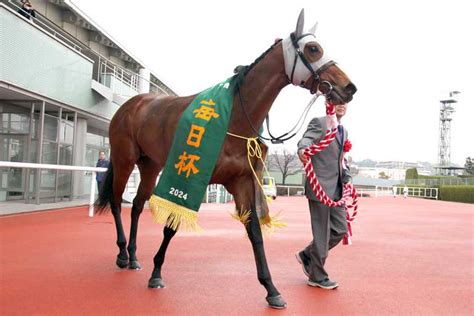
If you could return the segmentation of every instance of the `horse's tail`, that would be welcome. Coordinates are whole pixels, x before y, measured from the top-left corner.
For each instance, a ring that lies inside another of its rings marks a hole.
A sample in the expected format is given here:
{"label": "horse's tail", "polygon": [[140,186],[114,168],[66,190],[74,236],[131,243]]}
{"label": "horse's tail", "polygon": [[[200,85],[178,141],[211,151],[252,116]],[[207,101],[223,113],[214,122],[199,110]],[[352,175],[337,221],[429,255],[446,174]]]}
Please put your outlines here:
{"label": "horse's tail", "polygon": [[98,188],[99,194],[97,199],[94,204],[97,214],[105,214],[111,209],[107,207],[108,204],[112,205],[113,195],[113,168],[111,160],[108,165],[108,168],[106,172],[105,177],[100,188]]}

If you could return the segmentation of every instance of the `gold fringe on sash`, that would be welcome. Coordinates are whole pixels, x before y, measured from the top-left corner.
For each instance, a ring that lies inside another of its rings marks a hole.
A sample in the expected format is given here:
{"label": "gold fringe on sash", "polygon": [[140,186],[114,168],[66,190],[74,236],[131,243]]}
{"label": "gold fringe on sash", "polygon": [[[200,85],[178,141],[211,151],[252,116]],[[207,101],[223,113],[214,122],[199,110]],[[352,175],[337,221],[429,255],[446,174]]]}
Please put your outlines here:
{"label": "gold fringe on sash", "polygon": [[259,219],[260,225],[263,233],[271,235],[275,230],[277,228],[282,228],[287,226],[287,224],[286,223],[282,221],[281,211],[274,215],[272,215],[268,214],[266,217]]}
{"label": "gold fringe on sash", "polygon": [[[276,228],[282,228],[287,226],[287,224],[281,220],[281,212],[276,213],[278,214],[272,216],[268,214],[268,215],[264,217],[259,219],[259,223],[261,227],[263,233],[270,233],[270,234],[274,232]],[[251,211],[249,210],[237,212],[237,208],[234,214],[230,214],[232,218],[240,222],[246,226],[248,224]]]}
{"label": "gold fringe on sash", "polygon": [[149,201],[150,208],[155,222],[157,223],[164,224],[168,227],[176,231],[178,228],[186,230],[201,232],[202,228],[198,225],[197,218],[197,212],[164,199],[159,197],[155,195],[152,195]]}
{"label": "gold fringe on sash", "polygon": [[251,211],[249,210],[243,211],[242,209],[239,213],[236,208],[235,213],[232,214],[231,212],[231,217],[240,222],[245,226],[248,224]]}

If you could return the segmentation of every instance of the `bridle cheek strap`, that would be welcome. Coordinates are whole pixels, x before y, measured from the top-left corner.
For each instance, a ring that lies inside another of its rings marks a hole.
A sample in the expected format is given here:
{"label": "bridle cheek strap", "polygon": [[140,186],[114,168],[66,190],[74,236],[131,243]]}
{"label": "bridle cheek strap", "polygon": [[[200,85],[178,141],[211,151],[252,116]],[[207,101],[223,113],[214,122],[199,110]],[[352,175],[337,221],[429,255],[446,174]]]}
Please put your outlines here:
{"label": "bridle cheek strap", "polygon": [[[285,50],[284,48],[285,58],[291,57],[287,55],[294,55],[290,74],[288,74],[289,70],[287,66],[285,68],[290,82],[295,85],[304,86],[307,80],[312,77],[314,81],[310,90],[314,93],[314,86],[319,80],[320,74],[336,63],[324,54],[318,61],[311,63],[309,62],[300,47],[298,43],[300,40],[307,36],[315,36],[310,33],[304,34],[298,38],[296,38],[295,34],[291,32],[289,39],[285,40],[283,44],[289,46],[291,40],[291,44],[293,52],[291,52],[288,46]],[[290,61],[284,60],[287,64]],[[301,61],[302,65],[298,62]]]}

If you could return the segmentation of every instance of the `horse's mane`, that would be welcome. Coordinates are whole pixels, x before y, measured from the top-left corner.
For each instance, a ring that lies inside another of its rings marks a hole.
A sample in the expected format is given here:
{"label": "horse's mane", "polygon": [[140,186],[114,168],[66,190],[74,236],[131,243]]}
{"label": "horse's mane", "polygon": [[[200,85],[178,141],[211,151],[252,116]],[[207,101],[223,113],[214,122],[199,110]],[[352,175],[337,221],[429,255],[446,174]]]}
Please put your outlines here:
{"label": "horse's mane", "polygon": [[[270,47],[257,58],[254,62],[249,65],[243,66],[245,65],[239,65],[234,69],[235,79],[234,77],[235,87],[240,88],[245,78],[245,77],[252,68],[262,60],[278,43],[282,41],[282,39],[277,39],[274,44]],[[235,89],[235,91],[238,91],[238,89]]]}

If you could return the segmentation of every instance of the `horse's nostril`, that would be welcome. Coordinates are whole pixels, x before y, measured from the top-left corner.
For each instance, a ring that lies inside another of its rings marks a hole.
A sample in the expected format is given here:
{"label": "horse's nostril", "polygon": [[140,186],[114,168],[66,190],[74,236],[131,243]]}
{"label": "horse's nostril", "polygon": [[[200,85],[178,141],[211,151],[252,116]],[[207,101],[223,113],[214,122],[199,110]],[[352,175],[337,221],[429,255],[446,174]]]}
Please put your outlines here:
{"label": "horse's nostril", "polygon": [[351,96],[356,93],[357,89],[355,85],[351,83],[350,83],[344,88],[344,92]]}

